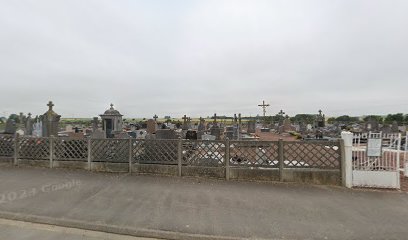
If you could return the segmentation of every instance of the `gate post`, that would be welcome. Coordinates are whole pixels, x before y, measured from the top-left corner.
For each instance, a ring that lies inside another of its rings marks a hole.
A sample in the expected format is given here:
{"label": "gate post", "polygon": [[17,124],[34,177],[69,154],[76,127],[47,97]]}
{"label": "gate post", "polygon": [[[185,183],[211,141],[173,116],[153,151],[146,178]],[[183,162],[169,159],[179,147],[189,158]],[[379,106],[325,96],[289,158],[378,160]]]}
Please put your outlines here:
{"label": "gate post", "polygon": [[230,178],[230,165],[229,167],[230,159],[230,142],[229,138],[226,138],[225,145],[225,168],[226,180],[229,180]]}
{"label": "gate post", "polygon": [[14,146],[14,159],[13,163],[15,167],[16,166],[18,165],[18,160],[19,144],[19,134],[15,134],[15,136],[14,141],[15,139]]}
{"label": "gate post", "polygon": [[279,167],[279,171],[280,181],[283,182],[284,180],[283,172],[284,166],[284,145],[283,140],[281,137],[278,142],[278,153]]}
{"label": "gate post", "polygon": [[341,132],[341,136],[343,144],[341,144],[341,148],[342,160],[341,164],[342,178],[342,184],[344,187],[351,188],[352,186],[352,153],[353,137],[353,133],[345,131]]}
{"label": "gate post", "polygon": [[182,141],[181,137],[179,137],[178,142],[178,152],[177,156],[178,162],[178,176],[181,177],[182,175]]}

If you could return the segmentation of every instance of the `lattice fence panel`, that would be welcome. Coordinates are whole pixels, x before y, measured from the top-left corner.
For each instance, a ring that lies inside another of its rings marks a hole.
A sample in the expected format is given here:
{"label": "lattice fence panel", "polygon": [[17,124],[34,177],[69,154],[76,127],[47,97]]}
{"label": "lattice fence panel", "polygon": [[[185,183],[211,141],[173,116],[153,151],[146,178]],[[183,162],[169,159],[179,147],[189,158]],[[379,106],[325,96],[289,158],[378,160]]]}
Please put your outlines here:
{"label": "lattice fence panel", "polygon": [[278,142],[264,141],[230,141],[230,166],[243,166],[258,167],[279,168]]}
{"label": "lattice fence panel", "polygon": [[18,139],[19,143],[18,156],[21,159],[42,160],[48,160],[50,157],[50,140],[47,138],[20,138]]}
{"label": "lattice fence panel", "polygon": [[13,157],[14,155],[14,139],[12,136],[6,135],[0,135],[0,157]]}
{"label": "lattice fence panel", "polygon": [[129,140],[125,139],[91,139],[91,161],[96,162],[107,162],[120,163],[124,163],[129,161]]}
{"label": "lattice fence panel", "polygon": [[132,145],[133,149],[132,150],[134,162],[135,161],[142,164],[157,164],[174,165],[178,164],[178,140],[135,140]]}
{"label": "lattice fence panel", "polygon": [[54,159],[57,160],[68,161],[72,160],[81,161],[87,161],[88,151],[88,149],[87,140],[81,139],[55,139],[54,142]]}
{"label": "lattice fence panel", "polygon": [[185,141],[183,144],[183,152],[182,150],[183,158],[183,163],[193,166],[223,166],[225,162],[225,142],[219,141]]}
{"label": "lattice fence panel", "polygon": [[310,168],[333,169],[339,169],[341,165],[341,152],[340,145],[338,141],[319,141],[317,142],[284,142],[284,166],[288,168]]}

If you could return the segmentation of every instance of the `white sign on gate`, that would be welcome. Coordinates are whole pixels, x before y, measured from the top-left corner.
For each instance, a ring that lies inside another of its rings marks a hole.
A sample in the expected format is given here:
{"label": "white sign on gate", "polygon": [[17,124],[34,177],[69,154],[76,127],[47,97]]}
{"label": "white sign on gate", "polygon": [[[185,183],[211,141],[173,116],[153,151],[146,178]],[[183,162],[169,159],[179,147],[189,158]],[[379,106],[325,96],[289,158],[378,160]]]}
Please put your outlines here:
{"label": "white sign on gate", "polygon": [[367,156],[370,157],[380,157],[382,154],[382,139],[370,138],[368,139],[367,148]]}

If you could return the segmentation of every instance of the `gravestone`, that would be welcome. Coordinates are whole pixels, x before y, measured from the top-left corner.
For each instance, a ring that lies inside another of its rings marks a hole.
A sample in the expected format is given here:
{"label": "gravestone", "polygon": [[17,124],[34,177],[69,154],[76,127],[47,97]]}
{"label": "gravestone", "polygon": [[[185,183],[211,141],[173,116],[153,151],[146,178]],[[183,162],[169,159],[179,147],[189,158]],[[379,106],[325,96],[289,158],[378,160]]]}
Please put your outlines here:
{"label": "gravestone", "polygon": [[42,132],[42,137],[58,136],[59,127],[59,123],[61,116],[54,112],[53,107],[54,105],[51,100],[47,105],[49,108],[47,112],[42,115],[42,123],[43,121],[42,128],[43,126]]}
{"label": "gravestone", "polygon": [[178,139],[178,137],[175,131],[170,129],[160,129],[156,131],[156,139]]}
{"label": "gravestone", "polygon": [[182,130],[188,130],[189,129],[188,122],[190,118],[185,115],[182,117],[183,121]]}
{"label": "gravestone", "polygon": [[197,133],[196,131],[192,131],[190,130],[186,132],[186,137],[184,137],[188,140],[197,140],[198,138]]}
{"label": "gravestone", "polygon": [[399,127],[397,121],[394,121],[391,126],[391,132],[394,133],[398,133],[399,131]]}
{"label": "gravestone", "polygon": [[147,132],[148,134],[152,134],[156,133],[157,129],[157,125],[155,120],[151,119],[150,118],[147,122]]}
{"label": "gravestone", "polygon": [[201,137],[205,132],[206,130],[205,121],[204,119],[200,117],[200,121],[198,126],[197,129],[197,138],[200,139],[201,139]]}
{"label": "gravestone", "polygon": [[216,140],[216,136],[211,135],[207,134],[205,134],[201,136],[202,141],[203,140],[207,140],[210,141]]}
{"label": "gravestone", "polygon": [[256,131],[256,122],[251,120],[251,121],[248,122],[247,134],[248,133],[255,133]]}
{"label": "gravestone", "polygon": [[124,132],[118,132],[120,133],[115,133],[115,138],[120,139],[129,139],[130,137],[128,133]]}
{"label": "gravestone", "polygon": [[316,116],[316,120],[315,127],[317,128],[321,128],[325,127],[325,116],[326,115],[322,114],[322,110],[317,111],[320,113],[317,115]]}
{"label": "gravestone", "polygon": [[227,128],[226,126],[225,137],[226,137],[230,139],[234,139],[234,127],[232,126],[228,126]]}
{"label": "gravestone", "polygon": [[94,117],[92,121],[92,130],[95,131],[98,129],[98,123],[99,125],[98,117]]}
{"label": "gravestone", "polygon": [[379,127],[379,123],[377,119],[373,117],[369,117],[369,119],[367,119],[367,121],[365,125],[366,132],[367,131],[378,131]]}
{"label": "gravestone", "polygon": [[278,132],[282,133],[286,132],[295,131],[295,129],[292,125],[288,115],[285,118],[284,122],[283,120],[283,124],[280,128],[280,131]]}
{"label": "gravestone", "polygon": [[105,139],[106,137],[106,132],[100,129],[96,129],[96,130],[92,132],[91,137],[93,139]]}
{"label": "gravestone", "polygon": [[216,125],[214,125],[210,130],[210,134],[214,136],[215,136],[216,140],[221,140],[223,135],[223,128],[219,127]]}
{"label": "gravestone", "polygon": [[32,135],[33,133],[33,122],[31,117],[31,113],[28,113],[28,114],[25,125],[26,125],[25,127],[26,131],[26,135]]}
{"label": "gravestone", "polygon": [[4,132],[6,134],[15,134],[17,129],[16,123],[14,119],[8,118],[6,122],[6,124]]}

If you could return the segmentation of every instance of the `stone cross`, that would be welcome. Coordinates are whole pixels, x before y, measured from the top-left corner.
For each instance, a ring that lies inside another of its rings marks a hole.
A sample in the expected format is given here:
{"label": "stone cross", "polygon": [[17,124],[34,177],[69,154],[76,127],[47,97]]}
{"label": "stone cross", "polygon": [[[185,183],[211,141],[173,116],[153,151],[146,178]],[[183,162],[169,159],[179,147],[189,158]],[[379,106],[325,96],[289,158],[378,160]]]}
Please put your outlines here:
{"label": "stone cross", "polygon": [[236,114],[234,114],[234,123],[236,124],[238,119]]}
{"label": "stone cross", "polygon": [[265,101],[263,101],[263,103],[257,106],[262,107],[263,111],[263,115],[265,118],[266,114],[266,108],[270,106],[270,105],[265,103]]}
{"label": "stone cross", "polygon": [[49,107],[49,111],[51,111],[54,105],[52,101],[48,101],[50,102],[46,105]]}
{"label": "stone cross", "polygon": [[214,125],[217,121],[217,116],[215,112],[214,115]]}
{"label": "stone cross", "polygon": [[281,112],[277,113],[281,116],[282,116],[286,113],[282,110],[279,111]]}
{"label": "stone cross", "polygon": [[241,113],[239,113],[238,116],[238,122],[241,126],[242,121],[241,117]]}
{"label": "stone cross", "polygon": [[155,114],[153,117],[156,122],[158,117],[158,116]]}
{"label": "stone cross", "polygon": [[184,123],[186,123],[188,118],[187,117],[185,114],[182,119],[183,119]]}
{"label": "stone cross", "polygon": [[320,110],[318,111],[320,116],[322,115],[322,110]]}

